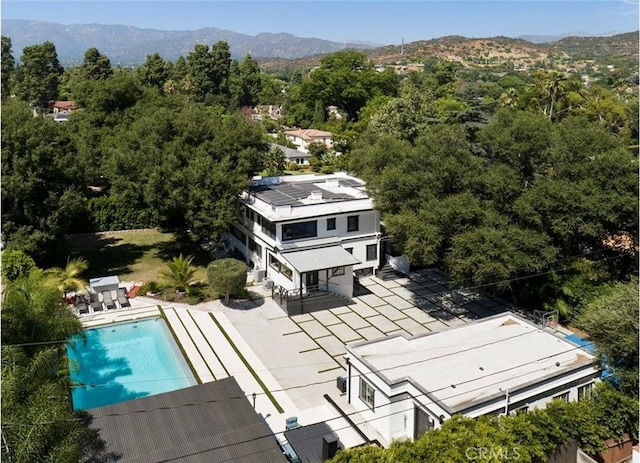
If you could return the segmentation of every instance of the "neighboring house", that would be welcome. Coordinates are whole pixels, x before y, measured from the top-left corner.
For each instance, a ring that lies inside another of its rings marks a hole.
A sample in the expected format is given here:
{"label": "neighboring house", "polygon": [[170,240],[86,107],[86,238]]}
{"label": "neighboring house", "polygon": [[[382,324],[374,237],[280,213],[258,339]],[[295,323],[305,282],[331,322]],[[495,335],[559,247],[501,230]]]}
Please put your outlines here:
{"label": "neighboring house", "polygon": [[307,152],[303,152],[295,149],[289,148],[285,146],[272,143],[271,146],[273,148],[281,148],[287,158],[287,162],[291,162],[296,164],[300,166],[305,166],[309,165],[309,158],[312,156]]}
{"label": "neighboring house", "polygon": [[121,403],[87,410],[89,426],[97,431],[105,444],[105,453],[115,459],[109,461],[148,463],[164,461],[191,463],[208,463],[237,461],[259,463],[286,463],[287,461],[274,436],[263,417],[257,414],[234,378],[231,377],[165,393],[126,401]]}
{"label": "neighboring house", "polygon": [[300,151],[307,152],[310,144],[315,143],[321,143],[330,148],[332,147],[332,141],[330,132],[313,129],[299,129],[297,130],[293,130],[285,131],[286,139],[296,145]]}
{"label": "neighboring house", "polygon": [[576,400],[588,393],[600,376],[600,370],[595,357],[586,350],[518,316],[508,312],[444,331],[412,337],[401,335],[347,345],[348,400],[360,413],[367,423],[362,430],[378,433],[389,444],[392,440],[415,439],[429,429],[439,427],[441,422],[455,414],[471,417],[509,413],[536,407],[544,407],[551,399]]}
{"label": "neighboring house", "polygon": [[57,101],[53,102],[52,107],[53,113],[58,113],[62,112],[65,113],[71,112],[78,109],[78,108],[74,101]]}
{"label": "neighboring house", "polygon": [[252,118],[256,120],[262,120],[263,116],[266,116],[273,120],[279,120],[284,113],[284,109],[282,105],[258,105],[253,108],[252,114],[253,114]]}
{"label": "neighboring house", "polygon": [[[364,182],[342,173],[321,176],[309,175],[264,178],[256,181],[241,195],[242,211],[243,216],[231,227],[229,240],[235,249],[245,256],[247,262],[273,282],[274,289],[286,298],[303,298],[313,292],[320,291],[336,294],[349,298],[353,296],[354,275],[372,274],[379,266],[380,224],[379,213],[374,210],[372,201],[365,191]],[[309,311],[310,306],[300,311]],[[293,314],[287,307],[287,313]]]}
{"label": "neighboring house", "polygon": [[74,101],[56,101],[51,104],[51,108],[52,112],[46,115],[50,117],[56,122],[68,122],[72,112],[78,109]]}

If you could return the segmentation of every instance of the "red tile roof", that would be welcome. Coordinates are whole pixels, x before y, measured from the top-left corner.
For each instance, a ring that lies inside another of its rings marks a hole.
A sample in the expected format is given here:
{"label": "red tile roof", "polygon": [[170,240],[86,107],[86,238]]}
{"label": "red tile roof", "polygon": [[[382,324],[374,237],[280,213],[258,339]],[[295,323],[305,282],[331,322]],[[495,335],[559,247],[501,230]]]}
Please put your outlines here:
{"label": "red tile roof", "polygon": [[55,101],[52,106],[53,108],[57,108],[63,110],[70,110],[77,109],[77,107],[74,101]]}

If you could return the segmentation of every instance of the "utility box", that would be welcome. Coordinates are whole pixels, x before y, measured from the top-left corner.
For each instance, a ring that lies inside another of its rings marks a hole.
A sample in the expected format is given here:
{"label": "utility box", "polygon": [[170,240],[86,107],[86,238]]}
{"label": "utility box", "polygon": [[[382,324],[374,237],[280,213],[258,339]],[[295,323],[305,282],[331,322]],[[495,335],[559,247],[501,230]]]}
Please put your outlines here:
{"label": "utility box", "polygon": [[341,393],[346,393],[347,391],[347,381],[345,377],[338,376],[336,384]]}
{"label": "utility box", "polygon": [[335,456],[339,448],[339,441],[338,436],[334,433],[333,433],[323,436],[322,443],[322,461],[329,460]]}

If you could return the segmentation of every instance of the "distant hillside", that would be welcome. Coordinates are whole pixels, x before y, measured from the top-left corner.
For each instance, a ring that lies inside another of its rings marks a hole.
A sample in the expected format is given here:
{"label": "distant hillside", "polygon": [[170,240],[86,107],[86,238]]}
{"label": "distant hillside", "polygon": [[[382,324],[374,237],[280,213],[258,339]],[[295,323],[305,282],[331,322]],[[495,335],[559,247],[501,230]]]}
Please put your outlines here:
{"label": "distant hillside", "polygon": [[604,37],[579,37],[573,36],[564,38],[556,42],[546,44],[549,49],[561,51],[576,58],[581,58],[590,59],[609,56],[628,57],[638,59],[639,35],[639,31]]}
{"label": "distant hillside", "polygon": [[[480,38],[468,38],[460,36],[451,36],[430,40],[407,43],[403,48],[399,45],[394,45],[375,48],[363,51],[377,64],[392,64],[418,62],[430,58],[435,58],[458,62],[467,67],[480,67],[508,65],[520,69],[526,69],[540,62],[552,62],[560,69],[581,69],[588,60],[609,58],[624,59],[637,65],[639,40],[637,31],[608,37],[567,37],[555,42],[537,44],[525,40],[506,37]],[[293,60],[279,60],[263,59],[259,61],[262,68],[271,70],[309,68],[319,65],[321,56],[312,56]]]}
{"label": "distant hillside", "polygon": [[64,65],[71,65],[81,63],[86,50],[92,47],[98,48],[101,53],[109,57],[113,64],[128,65],[142,64],[148,54],[159,52],[164,59],[174,60],[191,52],[197,43],[211,45],[221,40],[229,42],[232,58],[242,58],[248,53],[255,57],[268,57],[292,59],[317,54],[331,53],[347,47],[365,49],[372,45],[356,43],[342,43],[313,38],[303,38],[284,33],[263,33],[253,36],[215,28],[206,28],[194,31],[165,31],[139,28],[121,25],[78,24],[68,25],[39,21],[2,19],[2,35],[10,37],[15,58],[19,59],[25,46],[51,41],[55,44],[59,58]]}

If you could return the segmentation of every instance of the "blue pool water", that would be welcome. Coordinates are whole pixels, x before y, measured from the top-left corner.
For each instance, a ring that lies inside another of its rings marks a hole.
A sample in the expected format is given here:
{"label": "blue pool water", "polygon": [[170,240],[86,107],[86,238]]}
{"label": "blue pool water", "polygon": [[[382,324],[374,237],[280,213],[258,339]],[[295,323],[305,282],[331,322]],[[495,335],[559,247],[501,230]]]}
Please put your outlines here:
{"label": "blue pool water", "polygon": [[77,340],[67,346],[73,384],[72,393],[74,410],[93,408],[192,386],[197,383],[176,344],[164,320],[160,319],[146,319],[138,321],[111,325],[86,331],[87,341]]}

